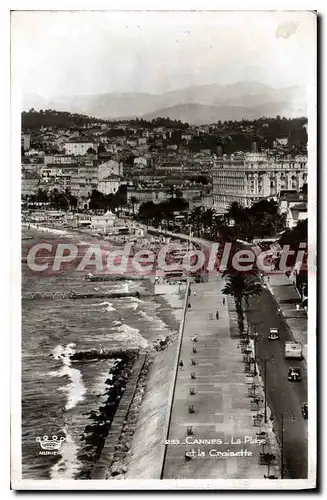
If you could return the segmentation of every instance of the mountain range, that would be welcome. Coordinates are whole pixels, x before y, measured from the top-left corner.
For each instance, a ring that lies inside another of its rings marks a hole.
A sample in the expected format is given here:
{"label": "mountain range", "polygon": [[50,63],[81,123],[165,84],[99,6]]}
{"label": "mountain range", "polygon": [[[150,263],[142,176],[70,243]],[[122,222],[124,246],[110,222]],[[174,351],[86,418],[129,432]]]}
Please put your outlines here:
{"label": "mountain range", "polygon": [[254,119],[262,117],[274,117],[278,115],[292,118],[306,115],[306,100],[304,88],[297,86],[277,89],[261,83],[253,82],[239,82],[228,85],[215,84],[192,87],[168,92],[161,94],[137,93],[111,93],[91,95],[61,96],[53,100],[49,100],[37,95],[28,94],[24,96],[23,109],[53,109],[75,113],[80,113],[103,119],[125,119],[138,117],[150,120],[157,117],[167,117],[197,125],[214,123],[219,121],[247,119]]}

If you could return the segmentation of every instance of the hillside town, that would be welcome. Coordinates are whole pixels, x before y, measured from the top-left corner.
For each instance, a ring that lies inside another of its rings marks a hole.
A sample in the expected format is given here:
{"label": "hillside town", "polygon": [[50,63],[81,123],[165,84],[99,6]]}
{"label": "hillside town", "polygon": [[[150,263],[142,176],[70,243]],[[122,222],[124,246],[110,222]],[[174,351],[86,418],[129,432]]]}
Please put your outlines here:
{"label": "hillside town", "polygon": [[73,489],[130,490],[137,483],[139,491],[146,488],[186,490],[309,490],[317,487],[317,415],[315,310],[316,306],[316,164],[314,138],[317,14],[310,11],[201,10],[190,11],[48,10],[11,11],[12,104],[20,119],[20,163],[10,166],[21,172],[20,227],[20,256],[12,252],[11,288],[13,365],[12,415],[17,417],[12,424],[11,483],[12,489]]}
{"label": "hillside town", "polygon": [[203,126],[195,126],[167,119],[110,122],[50,110],[38,112],[31,110],[23,113],[21,142],[22,150],[22,205],[27,207],[40,203],[58,208],[87,211],[109,209],[132,216],[144,213],[144,209],[167,202],[173,198],[184,202],[174,206],[176,215],[180,215],[181,208],[190,212],[196,208],[213,210],[217,215],[223,215],[234,201],[246,208],[261,200],[274,200],[287,215],[287,227],[293,228],[299,220],[306,218],[306,200],[300,192],[307,183],[306,119],[261,119],[256,121],[226,122]]}
{"label": "hillside town", "polygon": [[[286,337],[285,354],[281,351],[275,362],[288,369],[287,380],[282,369],[278,381],[265,387],[260,402],[254,389],[251,409],[258,412],[253,416],[269,444],[269,450],[250,462],[246,474],[261,477],[262,465],[268,466],[268,479],[285,478],[286,461],[289,478],[306,476],[306,441],[301,446],[302,461],[293,445],[294,430],[287,427],[291,439],[285,448],[275,427],[273,432],[266,420],[270,410],[282,424],[280,413],[295,411],[289,398],[293,393],[288,381],[301,380],[301,369],[287,366],[288,354],[300,364],[307,356],[308,269],[307,119],[265,118],[253,121],[227,122],[197,126],[165,118],[156,118],[150,122],[136,119],[113,122],[51,110],[41,111],[31,110],[22,114],[21,150],[22,154],[22,220],[28,239],[33,231],[73,234],[112,246],[117,253],[131,243],[132,255],[128,257],[129,267],[123,274],[103,275],[97,268],[88,273],[80,263],[87,289],[85,293],[66,290],[60,294],[62,299],[98,300],[147,297],[135,291],[102,292],[104,283],[146,283],[154,288],[152,297],[179,297],[183,288],[185,326],[181,338],[182,346],[175,369],[184,373],[184,360],[189,354],[189,341],[183,341],[183,335],[193,342],[198,342],[198,330],[193,327],[192,313],[212,335],[206,343],[216,350],[216,329],[209,320],[227,321],[227,339],[235,328],[240,344],[233,347],[236,357],[243,352],[244,371],[254,378],[259,371],[270,381],[274,368],[271,362],[266,375],[266,360],[275,357],[274,342]],[[134,257],[145,250],[152,252],[154,265],[147,276],[134,269]],[[126,473],[126,459],[124,455],[105,464],[104,470],[115,477]],[[162,459],[163,477],[176,477],[172,448],[167,448],[167,457]],[[252,252],[255,263],[249,272],[235,266],[235,259],[243,252]],[[221,376],[221,364],[230,357],[230,344],[224,341],[225,353],[209,372],[201,370],[205,377]],[[307,420],[308,404],[303,383],[303,401],[296,411],[298,415],[296,425],[305,436],[302,419]],[[184,261],[191,251],[203,253],[205,264],[186,270]],[[177,348],[169,336],[153,340],[154,351]],[[103,477],[104,472],[84,464],[77,478]],[[172,399],[172,418],[169,437],[184,418]],[[165,260],[178,267],[173,271],[161,268],[159,256],[167,243],[169,250]],[[205,423],[218,404],[210,403],[205,390],[200,397],[212,409],[208,412],[197,409]],[[78,356],[108,356],[101,345],[99,350],[78,352]],[[180,466],[192,459],[191,451],[179,452],[177,459]],[[60,255],[60,244],[53,258],[54,271],[59,261],[71,258]],[[242,429],[248,414],[246,398],[240,393],[243,408]],[[284,404],[277,396],[277,386],[289,392]],[[43,298],[42,292],[23,295],[25,301]],[[88,443],[88,460],[97,461],[92,454],[93,438]],[[220,269],[227,246],[231,247],[225,268]],[[190,370],[196,365],[197,348],[193,347]],[[112,434],[107,430],[99,446],[101,450]],[[177,374],[178,390],[184,390],[184,378]],[[213,261],[205,255],[218,244]],[[178,252],[168,246],[176,241],[181,245]],[[202,358],[204,368],[209,358],[205,352]],[[209,310],[208,319],[204,309],[209,306],[218,310]],[[257,327],[262,333],[257,347]],[[207,461],[215,475],[214,462]],[[194,413],[194,406],[189,403],[189,413]],[[196,378],[195,371],[189,372],[191,379]],[[265,413],[259,411],[264,400]],[[96,426],[94,436],[102,433]],[[27,265],[29,256],[21,260]],[[203,300],[204,289],[209,294]],[[267,410],[269,397],[271,409]]]}

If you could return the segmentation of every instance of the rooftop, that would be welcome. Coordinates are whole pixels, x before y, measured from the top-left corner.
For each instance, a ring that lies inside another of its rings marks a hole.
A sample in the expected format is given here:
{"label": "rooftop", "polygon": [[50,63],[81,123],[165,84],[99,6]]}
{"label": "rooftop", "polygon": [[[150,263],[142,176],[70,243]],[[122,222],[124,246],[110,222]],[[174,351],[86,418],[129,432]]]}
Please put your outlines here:
{"label": "rooftop", "polygon": [[100,180],[102,181],[99,182],[108,181],[106,180],[113,181],[119,180],[122,178],[119,175],[111,174],[110,175]]}
{"label": "rooftop", "polygon": [[82,138],[84,139],[78,138],[74,138],[66,141],[66,143],[90,143],[94,144],[95,141],[91,138]]}
{"label": "rooftop", "polygon": [[306,202],[307,200],[307,195],[303,193],[295,192],[297,191],[293,191],[289,190],[291,191],[281,191],[280,194],[280,198],[279,196],[280,201],[286,201],[291,202],[302,201]]}
{"label": "rooftop", "polygon": [[292,210],[299,211],[303,211],[303,212],[307,211],[308,207],[307,208],[307,204],[305,201],[304,203],[300,203],[296,205],[295,205],[290,209]]}
{"label": "rooftop", "polygon": [[79,164],[71,163],[48,163],[46,166],[46,168],[57,168],[58,170],[63,169],[77,169],[79,168]]}

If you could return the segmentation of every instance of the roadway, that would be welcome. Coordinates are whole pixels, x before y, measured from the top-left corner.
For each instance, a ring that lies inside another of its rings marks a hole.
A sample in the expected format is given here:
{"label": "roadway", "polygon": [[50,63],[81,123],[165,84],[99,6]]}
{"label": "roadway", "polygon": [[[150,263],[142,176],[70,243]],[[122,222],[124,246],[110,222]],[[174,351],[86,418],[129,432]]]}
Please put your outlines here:
{"label": "roadway", "polygon": [[[266,361],[267,400],[274,419],[273,423],[277,438],[281,442],[281,415],[283,415],[284,427],[283,439],[284,443],[284,477],[292,479],[308,478],[308,455],[307,420],[304,420],[301,411],[302,404],[307,401],[307,370],[305,361],[295,360],[285,360],[284,355],[284,341],[294,340],[282,316],[278,311],[276,303],[268,290],[264,288],[260,296],[250,298],[249,307],[247,314],[248,322],[259,335],[256,342],[256,353],[261,373],[264,373],[264,358]],[[302,382],[288,382],[287,377],[288,367],[301,367]],[[268,341],[269,330],[272,326],[279,329],[280,339],[275,341]]]}
{"label": "roadway", "polygon": [[[264,371],[264,359],[267,359],[266,366],[267,402],[274,418],[273,424],[277,439],[281,442],[281,418],[283,414],[284,478],[295,479],[304,479],[308,477],[308,421],[303,419],[301,411],[302,404],[308,400],[307,391],[307,367],[305,361],[293,360],[285,360],[284,355],[284,341],[294,341],[292,334],[277,307],[276,301],[268,290],[264,288],[260,296],[249,299],[249,309],[247,313],[248,322],[259,334],[256,344],[256,352],[261,373]],[[302,382],[288,382],[287,377],[289,367],[301,367]],[[203,248],[210,246],[211,242],[185,235],[170,235],[183,239],[189,239]],[[276,341],[268,341],[269,330],[272,327],[278,328],[280,333],[280,339]]]}

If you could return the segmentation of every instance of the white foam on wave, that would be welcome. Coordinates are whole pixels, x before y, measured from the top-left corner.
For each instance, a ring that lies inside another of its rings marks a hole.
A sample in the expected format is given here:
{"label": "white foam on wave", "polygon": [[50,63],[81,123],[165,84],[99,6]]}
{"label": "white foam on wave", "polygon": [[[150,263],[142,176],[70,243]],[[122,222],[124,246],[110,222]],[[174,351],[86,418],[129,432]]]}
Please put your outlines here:
{"label": "white foam on wave", "polygon": [[125,307],[123,308],[131,309],[135,311],[138,309],[139,305],[137,302],[132,302],[123,306]]}
{"label": "white foam on wave", "polygon": [[137,303],[140,304],[144,303],[144,300],[141,299],[137,297],[133,297],[132,300]]}
{"label": "white foam on wave", "polygon": [[64,429],[66,439],[63,443],[59,451],[61,457],[57,463],[50,469],[50,477],[52,480],[69,479],[74,479],[74,477],[79,471],[81,465],[77,458],[77,446],[75,442],[69,433]]}
{"label": "white foam on wave", "polygon": [[124,293],[129,293],[130,289],[131,282],[122,282],[120,285],[121,292]]}
{"label": "white foam on wave", "polygon": [[142,318],[150,323],[151,323],[152,327],[157,329],[164,330],[169,330],[169,328],[167,324],[161,319],[156,316],[152,316],[148,315],[145,311],[139,311],[139,313],[138,313]]}
{"label": "white foam on wave", "polygon": [[74,352],[75,344],[69,344],[65,347],[58,345],[53,350],[53,355],[56,359],[60,359],[64,365],[59,370],[50,372],[48,374],[49,376],[58,377],[68,376],[70,380],[69,384],[59,388],[59,390],[67,394],[67,401],[65,406],[65,410],[69,410],[73,408],[84,399],[86,391],[80,370],[71,367],[71,362],[70,357]]}
{"label": "white foam on wave", "polygon": [[96,307],[100,307],[107,306],[105,310],[105,311],[109,312],[117,310],[113,307],[113,303],[112,303],[105,301],[103,302],[94,304],[90,304],[90,306]]}
{"label": "white foam on wave", "polygon": [[123,324],[119,327],[118,327],[113,335],[114,340],[124,343],[124,345],[133,346],[137,346],[145,348],[147,347],[148,343],[145,338],[141,335],[139,330],[130,326],[126,324]]}
{"label": "white foam on wave", "polygon": [[73,234],[69,231],[61,229],[58,229],[46,227],[40,225],[32,224],[33,223],[29,224],[30,228],[36,229],[40,231],[49,233],[56,234],[61,235],[59,234],[66,235],[71,235]]}

